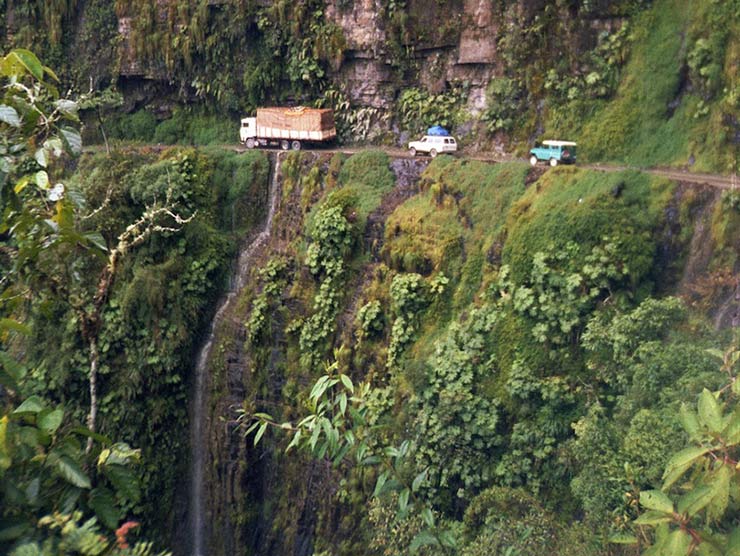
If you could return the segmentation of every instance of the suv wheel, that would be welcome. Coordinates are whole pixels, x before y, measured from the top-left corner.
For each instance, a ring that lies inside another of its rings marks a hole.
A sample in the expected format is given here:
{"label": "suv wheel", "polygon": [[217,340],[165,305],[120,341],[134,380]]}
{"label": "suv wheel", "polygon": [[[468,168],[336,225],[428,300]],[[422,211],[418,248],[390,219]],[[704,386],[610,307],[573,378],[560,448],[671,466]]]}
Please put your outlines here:
{"label": "suv wheel", "polygon": [[435,158],[437,155],[438,154],[436,149],[431,149],[429,153],[432,158]]}
{"label": "suv wheel", "polygon": [[409,153],[411,157],[415,157],[417,153],[416,149],[412,147],[409,149]]}
{"label": "suv wheel", "polygon": [[534,155],[532,155],[529,160],[531,166],[536,166],[538,161],[537,157]]}
{"label": "suv wheel", "polygon": [[558,164],[558,160],[554,158],[551,158],[549,161],[550,166],[552,167],[556,167]]}

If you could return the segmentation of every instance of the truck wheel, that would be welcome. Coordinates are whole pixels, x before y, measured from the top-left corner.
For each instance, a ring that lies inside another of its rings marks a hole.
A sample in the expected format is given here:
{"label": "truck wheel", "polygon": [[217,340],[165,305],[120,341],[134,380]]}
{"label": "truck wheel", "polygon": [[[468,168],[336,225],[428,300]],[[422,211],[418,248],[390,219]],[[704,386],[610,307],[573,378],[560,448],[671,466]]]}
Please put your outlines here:
{"label": "truck wheel", "polygon": [[550,166],[552,167],[556,167],[558,164],[558,160],[554,158],[551,158],[549,161]]}
{"label": "truck wheel", "polygon": [[254,138],[248,138],[246,142],[246,147],[249,149],[253,149],[256,145]]}
{"label": "truck wheel", "polygon": [[280,143],[280,148],[284,151],[285,151],[289,150],[290,146],[289,141],[285,140],[282,140]]}
{"label": "truck wheel", "polygon": [[431,149],[429,153],[432,158],[435,158],[437,155],[438,154],[436,149]]}
{"label": "truck wheel", "polygon": [[301,150],[301,142],[296,140],[294,140],[291,144],[291,149],[295,151],[297,151]]}
{"label": "truck wheel", "polygon": [[409,149],[409,153],[411,157],[415,157],[417,153],[416,149],[412,147],[412,148]]}
{"label": "truck wheel", "polygon": [[534,155],[532,155],[529,160],[530,163],[533,167],[537,165],[538,160],[536,156]]}

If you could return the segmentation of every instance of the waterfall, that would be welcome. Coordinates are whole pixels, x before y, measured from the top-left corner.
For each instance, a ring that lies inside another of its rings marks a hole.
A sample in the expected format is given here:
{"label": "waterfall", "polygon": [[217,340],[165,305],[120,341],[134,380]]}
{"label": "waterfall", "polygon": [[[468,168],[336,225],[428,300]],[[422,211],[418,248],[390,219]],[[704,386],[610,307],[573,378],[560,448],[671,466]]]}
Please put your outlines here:
{"label": "waterfall", "polygon": [[204,462],[208,443],[203,440],[208,365],[216,331],[228,309],[243,288],[254,254],[269,239],[278,196],[278,172],[281,153],[276,153],[274,162],[271,169],[268,204],[268,213],[263,228],[253,240],[243,246],[239,253],[237,266],[230,282],[229,290],[221,301],[210,325],[206,339],[197,356],[195,370],[195,388],[191,424],[191,477],[189,510],[192,539],[191,556],[206,556],[204,541],[206,534],[206,524],[204,518]]}

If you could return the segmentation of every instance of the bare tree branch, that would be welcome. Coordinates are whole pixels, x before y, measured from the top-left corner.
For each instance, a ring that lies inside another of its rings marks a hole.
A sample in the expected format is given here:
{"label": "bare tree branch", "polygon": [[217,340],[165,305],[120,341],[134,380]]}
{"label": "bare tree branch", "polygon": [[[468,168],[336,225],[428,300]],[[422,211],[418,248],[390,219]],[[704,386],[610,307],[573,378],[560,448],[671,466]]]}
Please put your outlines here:
{"label": "bare tree branch", "polygon": [[[117,244],[109,253],[107,265],[101,271],[91,310],[87,312],[82,320],[82,334],[88,345],[90,353],[90,372],[89,376],[90,408],[88,416],[88,427],[91,431],[96,432],[96,420],[98,405],[97,376],[99,365],[98,338],[102,322],[103,309],[114,282],[119,260],[136,247],[142,244],[155,233],[178,232],[196,217],[197,211],[188,217],[183,217],[174,210],[173,187],[170,181],[164,204],[158,204],[156,198],[153,205],[147,205],[138,220],[131,224],[119,235]],[[92,449],[92,439],[88,439],[87,452]],[[167,225],[161,220],[171,220],[175,225]]]}

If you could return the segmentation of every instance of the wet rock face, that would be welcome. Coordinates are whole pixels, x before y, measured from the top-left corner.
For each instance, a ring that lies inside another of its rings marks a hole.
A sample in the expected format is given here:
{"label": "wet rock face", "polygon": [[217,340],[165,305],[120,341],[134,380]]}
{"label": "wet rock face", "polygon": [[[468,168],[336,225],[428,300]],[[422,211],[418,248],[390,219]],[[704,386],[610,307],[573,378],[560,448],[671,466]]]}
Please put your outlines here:
{"label": "wet rock face", "polygon": [[[480,113],[487,108],[486,89],[492,79],[504,74],[504,61],[498,45],[501,34],[507,26],[527,25],[547,8],[546,0],[518,0],[503,7],[489,0],[449,0],[443,1],[407,0],[405,11],[407,36],[400,40],[413,47],[415,70],[400,75],[394,68],[391,43],[397,39],[379,0],[328,0],[326,16],[341,28],[347,43],[343,63],[330,77],[341,84],[355,105],[390,109],[399,91],[406,87],[422,87],[434,94],[442,93],[452,82],[465,82],[469,84],[467,109],[472,113]],[[566,12],[557,15],[575,22],[573,36],[569,38],[575,50],[582,51],[592,48],[600,31],[614,31],[623,23],[623,19],[608,16],[606,9],[582,14]]]}
{"label": "wet rock face", "polygon": [[[531,25],[534,20],[546,13],[549,22],[559,21],[568,29],[567,44],[578,53],[594,47],[599,31],[615,31],[624,21],[612,14],[612,9],[596,0],[586,8],[576,6],[554,12],[547,0],[518,0],[502,3],[489,0],[406,0],[401,8],[386,0],[325,0],[324,16],[340,28],[346,45],[340,59],[335,60],[329,70],[329,79],[348,95],[354,107],[366,107],[390,111],[400,92],[406,87],[421,87],[434,94],[442,93],[453,83],[468,83],[468,110],[475,115],[487,108],[486,89],[491,80],[504,74],[504,57],[499,42],[504,33]],[[135,87],[142,87],[145,82],[167,84],[167,69],[137,60],[133,50],[132,14],[124,12],[119,15],[118,27],[120,63],[118,69],[122,81],[133,80]],[[159,0],[160,20],[175,0]],[[270,7],[276,0],[257,0],[257,6]],[[210,0],[211,9],[217,11],[224,0]],[[555,28],[541,32],[553,33]]]}
{"label": "wet rock face", "polygon": [[383,47],[386,39],[385,31],[380,20],[381,4],[379,0],[359,0],[354,2],[348,7],[343,6],[344,2],[329,2],[326,9],[326,18],[333,21],[343,29],[345,38],[347,42],[347,49],[352,52],[377,55],[378,49]]}
{"label": "wet rock face", "polygon": [[497,60],[496,38],[499,30],[499,25],[494,16],[492,2],[485,0],[465,0],[463,27],[460,39],[458,64],[495,64]]}

